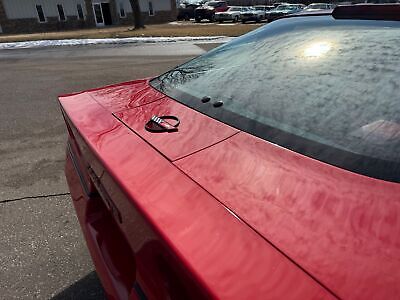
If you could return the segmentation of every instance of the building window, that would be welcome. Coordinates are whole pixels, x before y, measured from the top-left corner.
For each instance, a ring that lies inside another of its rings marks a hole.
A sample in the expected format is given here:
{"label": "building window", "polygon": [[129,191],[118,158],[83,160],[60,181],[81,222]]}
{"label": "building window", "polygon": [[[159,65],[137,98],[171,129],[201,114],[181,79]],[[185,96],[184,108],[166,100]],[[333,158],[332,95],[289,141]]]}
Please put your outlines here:
{"label": "building window", "polygon": [[102,10],[101,8],[101,4],[97,3],[93,4],[93,7],[95,15],[96,23],[98,24],[102,24],[104,23]]}
{"label": "building window", "polygon": [[77,8],[78,18],[79,20],[83,20],[84,19],[84,15],[83,11],[82,6],[81,4],[77,4]]}
{"label": "building window", "polygon": [[121,18],[125,18],[126,16],[126,15],[124,7],[123,2],[120,2],[119,4],[120,12],[120,16]]}
{"label": "building window", "polygon": [[43,5],[36,5],[36,8],[38,16],[39,22],[42,23],[46,22],[46,20],[42,6]]}
{"label": "building window", "polygon": [[153,5],[151,1],[148,2],[149,8],[149,16],[154,16],[154,14]]}
{"label": "building window", "polygon": [[66,19],[63,7],[61,4],[57,4],[57,8],[59,16],[59,20],[62,21],[66,21]]}

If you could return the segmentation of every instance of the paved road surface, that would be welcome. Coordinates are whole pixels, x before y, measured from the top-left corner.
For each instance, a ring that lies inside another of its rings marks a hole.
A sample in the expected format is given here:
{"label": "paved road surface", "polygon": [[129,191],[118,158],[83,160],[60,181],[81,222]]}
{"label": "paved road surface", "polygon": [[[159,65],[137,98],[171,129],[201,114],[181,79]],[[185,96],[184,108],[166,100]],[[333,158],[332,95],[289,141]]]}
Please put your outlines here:
{"label": "paved road surface", "polygon": [[62,119],[56,99],[57,95],[128,80],[156,75],[215,46],[214,44],[198,45],[187,43],[152,45],[95,46],[23,50],[0,50],[0,234],[1,238],[0,249],[0,299],[26,298],[53,299],[100,299],[104,297],[79,228],[69,197],[63,172],[66,135]]}

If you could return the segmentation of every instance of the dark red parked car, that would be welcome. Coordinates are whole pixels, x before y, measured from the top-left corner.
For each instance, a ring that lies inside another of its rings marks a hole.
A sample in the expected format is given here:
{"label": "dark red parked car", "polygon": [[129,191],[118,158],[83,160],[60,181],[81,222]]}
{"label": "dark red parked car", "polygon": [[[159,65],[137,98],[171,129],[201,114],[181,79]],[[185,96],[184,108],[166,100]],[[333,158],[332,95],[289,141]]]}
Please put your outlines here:
{"label": "dark red parked car", "polygon": [[212,22],[215,21],[215,13],[218,12],[223,12],[228,10],[229,8],[226,1],[211,1],[204,3],[202,6],[198,7],[194,10],[194,17],[196,22],[200,22],[204,19],[208,20]]}
{"label": "dark red parked car", "polygon": [[66,167],[66,175],[78,217],[98,274],[109,299],[396,299],[400,297],[400,80],[400,5],[368,5],[339,7],[331,13],[289,17],[273,22],[152,79],[138,80],[59,97],[69,134]]}

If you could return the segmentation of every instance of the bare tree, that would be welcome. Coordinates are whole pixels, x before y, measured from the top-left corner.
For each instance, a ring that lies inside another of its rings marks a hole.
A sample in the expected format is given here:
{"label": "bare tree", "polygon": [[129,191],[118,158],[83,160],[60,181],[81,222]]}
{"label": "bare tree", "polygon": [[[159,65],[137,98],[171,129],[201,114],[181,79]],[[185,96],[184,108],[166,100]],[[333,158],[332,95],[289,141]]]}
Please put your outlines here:
{"label": "bare tree", "polygon": [[129,0],[132,8],[134,19],[134,28],[137,29],[144,28],[144,25],[141,13],[139,2],[139,0]]}

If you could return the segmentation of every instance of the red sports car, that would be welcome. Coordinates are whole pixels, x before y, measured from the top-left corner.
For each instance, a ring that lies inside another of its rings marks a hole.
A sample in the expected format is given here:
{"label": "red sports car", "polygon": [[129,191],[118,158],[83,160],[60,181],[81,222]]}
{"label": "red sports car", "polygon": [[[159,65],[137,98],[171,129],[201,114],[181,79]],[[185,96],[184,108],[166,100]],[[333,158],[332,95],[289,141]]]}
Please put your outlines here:
{"label": "red sports car", "polygon": [[264,26],[152,79],[137,80],[59,97],[69,134],[66,173],[74,205],[95,266],[108,297],[114,299],[399,299],[400,293],[400,5],[363,5],[338,7],[331,13],[288,17]]}

